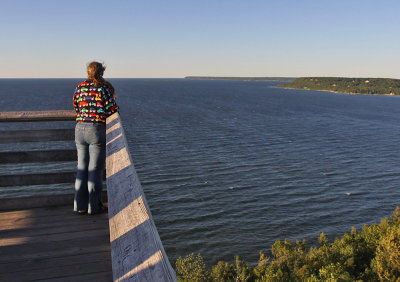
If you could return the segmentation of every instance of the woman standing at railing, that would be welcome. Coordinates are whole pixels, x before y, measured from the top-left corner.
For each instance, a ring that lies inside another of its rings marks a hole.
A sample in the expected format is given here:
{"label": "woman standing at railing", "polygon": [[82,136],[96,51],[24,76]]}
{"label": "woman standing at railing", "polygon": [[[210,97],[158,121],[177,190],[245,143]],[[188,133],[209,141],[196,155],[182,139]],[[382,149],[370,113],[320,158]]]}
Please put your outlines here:
{"label": "woman standing at railing", "polygon": [[106,118],[119,110],[115,100],[114,86],[103,78],[105,68],[100,62],[90,62],[87,68],[88,79],[76,86],[73,103],[77,115],[76,119],[77,123],[75,130],[75,139],[77,150],[78,160],[77,173],[75,185],[74,212],[81,214],[95,214],[103,211],[103,207],[101,195],[103,186],[103,173],[105,165],[106,151]]}

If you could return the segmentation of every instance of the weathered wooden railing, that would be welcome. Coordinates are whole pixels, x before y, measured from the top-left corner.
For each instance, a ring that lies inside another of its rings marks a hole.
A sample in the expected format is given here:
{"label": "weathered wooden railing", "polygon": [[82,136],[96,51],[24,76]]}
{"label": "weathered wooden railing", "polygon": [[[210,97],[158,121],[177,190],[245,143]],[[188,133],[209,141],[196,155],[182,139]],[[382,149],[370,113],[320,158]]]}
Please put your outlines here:
{"label": "weathered wooden railing", "polygon": [[[148,205],[130,156],[120,118],[118,112],[107,119],[107,152],[106,169],[110,236],[113,276],[114,281],[177,281],[174,271],[167,257],[156,228]],[[30,142],[56,140],[72,140],[74,136],[74,131],[68,129],[56,130],[47,130],[0,131],[0,143],[18,142]],[[54,150],[50,151],[8,152],[0,153],[0,163],[46,162],[51,161],[68,161],[76,159],[76,152],[69,150]],[[47,111],[47,113],[39,112],[0,112],[0,122],[23,121],[48,121],[73,120],[75,115],[73,111]],[[42,183],[49,184],[74,181],[74,172],[60,177],[60,173],[23,176],[0,176],[0,186],[9,186]],[[13,205],[18,208],[18,198],[12,202],[8,201],[9,205]],[[4,202],[0,200],[0,209],[4,208]],[[55,201],[51,196],[47,196],[48,201]]]}
{"label": "weathered wooden railing", "polygon": [[120,118],[118,112],[107,119],[107,147],[106,174],[107,180],[110,238],[112,253],[113,277],[115,281],[177,281],[175,274],[168,260],[156,228],[148,205],[129,153],[126,140]]}
{"label": "weathered wooden railing", "polygon": [[[76,161],[77,156],[75,148],[68,149],[36,150],[23,151],[19,150],[8,152],[0,152],[0,164],[22,164],[33,163],[39,165],[44,163],[48,163]],[[29,142],[38,142],[61,141],[74,141],[74,129],[72,125],[70,128],[58,129],[12,130],[0,130],[0,144],[21,144]],[[67,183],[72,184],[75,180],[75,175],[76,167],[71,165],[68,170],[42,173],[26,174],[16,174],[0,175],[0,187],[12,187],[21,186],[44,185]],[[73,121],[75,118],[75,111],[65,110],[59,111],[46,111],[0,112],[0,122],[30,122],[63,121]],[[44,196],[33,196],[29,197],[29,201],[24,201],[20,198],[1,199],[0,203],[0,209],[7,209],[23,207],[32,207],[50,204],[56,205],[65,199],[51,195]]]}

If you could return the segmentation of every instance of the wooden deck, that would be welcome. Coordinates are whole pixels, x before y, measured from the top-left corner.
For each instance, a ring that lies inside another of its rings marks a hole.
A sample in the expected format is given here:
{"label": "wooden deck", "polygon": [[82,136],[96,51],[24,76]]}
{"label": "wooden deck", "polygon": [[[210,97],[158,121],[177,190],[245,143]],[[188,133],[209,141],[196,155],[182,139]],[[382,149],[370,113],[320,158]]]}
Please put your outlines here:
{"label": "wooden deck", "polygon": [[[14,199],[0,199],[0,281],[130,281],[160,281],[177,282],[177,278],[165,252],[130,155],[119,114],[116,113],[107,118],[107,157],[106,162],[107,188],[110,219],[107,213],[93,216],[72,214],[73,195],[34,196]],[[25,152],[3,152],[0,156],[0,163],[32,163],[70,161],[76,160],[76,150],[36,150]],[[52,141],[59,140],[74,141],[74,129],[44,129],[46,130],[1,131],[0,143]],[[75,181],[75,168],[71,171],[41,174],[0,175],[0,187],[63,183],[71,183],[72,188]],[[0,112],[0,122],[48,121],[71,120],[75,117],[74,111],[33,111],[31,112]]]}
{"label": "wooden deck", "polygon": [[72,203],[67,206],[36,208],[0,212],[0,281],[113,281],[112,273],[108,221],[108,214],[92,215],[77,215],[72,213]]}

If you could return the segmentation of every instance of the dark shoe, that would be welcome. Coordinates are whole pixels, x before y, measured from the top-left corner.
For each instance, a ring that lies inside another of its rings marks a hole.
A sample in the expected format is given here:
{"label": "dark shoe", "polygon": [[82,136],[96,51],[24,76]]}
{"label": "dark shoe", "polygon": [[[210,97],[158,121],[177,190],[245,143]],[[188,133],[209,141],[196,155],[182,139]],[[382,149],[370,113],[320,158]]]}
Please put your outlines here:
{"label": "dark shoe", "polygon": [[92,215],[106,213],[108,212],[108,208],[103,206],[101,206],[97,212],[93,213],[89,213],[87,214]]}

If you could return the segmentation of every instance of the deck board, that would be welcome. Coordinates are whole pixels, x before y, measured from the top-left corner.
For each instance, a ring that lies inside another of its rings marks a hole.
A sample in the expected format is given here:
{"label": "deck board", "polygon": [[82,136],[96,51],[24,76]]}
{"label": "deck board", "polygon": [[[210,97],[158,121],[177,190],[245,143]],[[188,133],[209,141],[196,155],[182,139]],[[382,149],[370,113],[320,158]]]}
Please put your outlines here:
{"label": "deck board", "polygon": [[94,215],[95,216],[73,214],[71,205],[67,206],[38,208],[0,212],[0,281],[112,281],[111,259],[109,237],[108,214]]}

